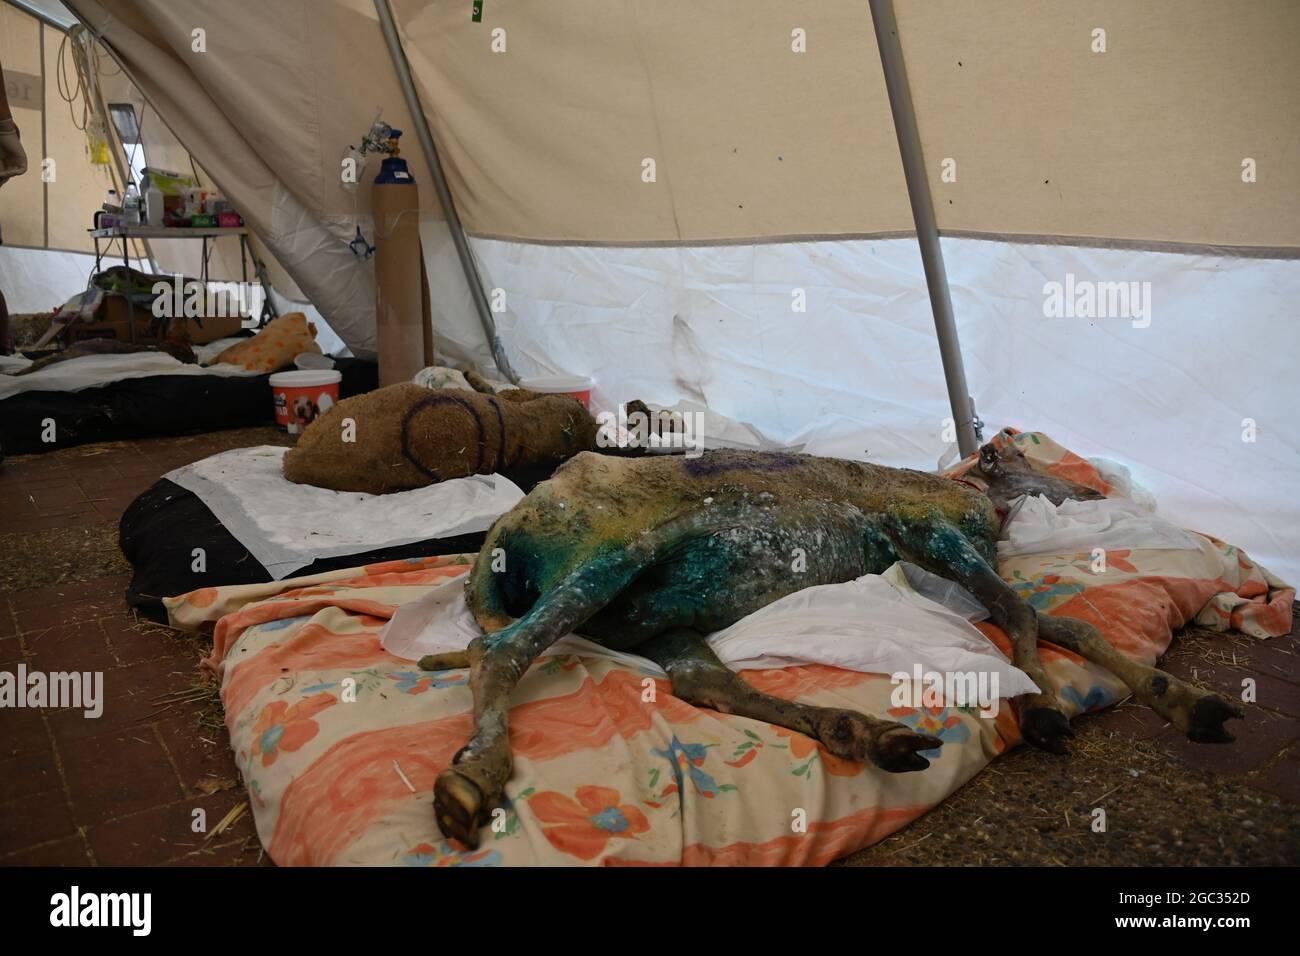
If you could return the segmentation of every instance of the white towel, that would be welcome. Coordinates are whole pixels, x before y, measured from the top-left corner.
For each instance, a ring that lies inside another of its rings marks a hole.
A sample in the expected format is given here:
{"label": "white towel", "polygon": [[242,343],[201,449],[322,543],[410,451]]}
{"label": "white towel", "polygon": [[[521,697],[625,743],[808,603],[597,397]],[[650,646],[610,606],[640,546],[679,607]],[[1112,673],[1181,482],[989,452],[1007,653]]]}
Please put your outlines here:
{"label": "white towel", "polygon": [[[1026,673],[1014,667],[964,615],[981,616],[965,598],[958,596],[955,611],[922,596],[908,582],[909,575],[926,576],[924,571],[895,564],[882,575],[867,575],[850,582],[806,588],[778,600],[708,638],[717,657],[734,670],[775,668],[816,663],[869,673],[913,675],[918,666],[923,674],[984,674],[1000,698],[1038,691]],[[402,605],[381,632],[382,647],[399,658],[418,661],[423,655],[463,650],[481,632],[464,600],[464,574],[434,588],[420,600]],[[656,664],[638,655],[614,651],[570,634],[551,646],[542,656],[566,654],[608,658],[650,674],[665,675]]]}
{"label": "white towel", "polygon": [[1201,546],[1193,537],[1175,525],[1147,510],[1137,501],[1120,498],[1086,501],[1066,500],[1058,507],[1042,495],[1022,498],[1004,527],[998,549],[999,558],[1030,554],[1064,554],[1091,552],[1094,548],[1139,550],[1145,549],[1200,550]]}

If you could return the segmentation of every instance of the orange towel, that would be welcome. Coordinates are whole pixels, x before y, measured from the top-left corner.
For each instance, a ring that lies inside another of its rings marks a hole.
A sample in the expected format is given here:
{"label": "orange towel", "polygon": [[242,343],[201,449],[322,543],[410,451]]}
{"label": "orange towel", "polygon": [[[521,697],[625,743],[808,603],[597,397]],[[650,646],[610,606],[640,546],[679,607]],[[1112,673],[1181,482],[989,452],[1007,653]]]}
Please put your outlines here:
{"label": "orange towel", "polygon": [[273,372],[291,365],[297,355],[306,352],[319,354],[321,350],[315,341],[315,326],[309,322],[303,313],[295,312],[278,317],[251,338],[231,346],[217,356],[216,362],[241,365],[250,370],[265,373]]}

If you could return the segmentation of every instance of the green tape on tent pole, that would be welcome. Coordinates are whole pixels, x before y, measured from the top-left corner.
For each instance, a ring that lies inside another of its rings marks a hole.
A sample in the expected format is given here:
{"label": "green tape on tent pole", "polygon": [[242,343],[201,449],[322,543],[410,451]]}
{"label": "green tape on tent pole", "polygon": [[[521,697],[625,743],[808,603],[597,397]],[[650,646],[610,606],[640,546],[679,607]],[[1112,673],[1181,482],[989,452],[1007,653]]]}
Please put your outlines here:
{"label": "green tape on tent pole", "polygon": [[482,16],[483,0],[474,0],[472,7],[472,22],[481,22]]}

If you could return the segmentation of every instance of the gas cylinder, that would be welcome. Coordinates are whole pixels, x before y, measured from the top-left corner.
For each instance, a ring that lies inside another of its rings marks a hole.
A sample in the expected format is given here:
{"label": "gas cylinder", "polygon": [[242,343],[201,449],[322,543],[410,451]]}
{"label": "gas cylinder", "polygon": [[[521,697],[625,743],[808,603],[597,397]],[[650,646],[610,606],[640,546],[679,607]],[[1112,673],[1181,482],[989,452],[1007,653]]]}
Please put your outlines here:
{"label": "gas cylinder", "polygon": [[422,258],[419,229],[419,196],[417,184],[406,162],[399,154],[400,130],[391,130],[388,154],[383,160],[372,190],[372,206],[375,228],[376,325],[379,366],[379,382],[381,386],[408,381],[425,366],[426,341],[422,278]]}

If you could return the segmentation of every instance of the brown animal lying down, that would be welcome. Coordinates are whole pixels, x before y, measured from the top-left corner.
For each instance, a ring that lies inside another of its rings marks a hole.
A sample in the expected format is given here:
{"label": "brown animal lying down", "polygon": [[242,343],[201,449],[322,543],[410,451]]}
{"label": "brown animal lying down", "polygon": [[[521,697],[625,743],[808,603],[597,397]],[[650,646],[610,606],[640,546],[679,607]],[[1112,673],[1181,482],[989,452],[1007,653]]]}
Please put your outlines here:
{"label": "brown animal lying down", "polygon": [[635,650],[667,670],[674,694],[694,704],[782,726],[814,738],[835,756],[893,772],[922,771],[941,740],[883,716],[786,700],[759,692],[721,663],[705,638],[784,596],[808,587],[846,582],[906,560],[967,588],[1011,639],[1014,661],[1040,688],[1015,700],[1021,732],[1032,745],[1064,753],[1071,729],[1038,654],[1039,638],[1099,664],[1124,681],[1137,697],[1195,742],[1231,742],[1223,722],[1244,716],[1236,703],[1121,655],[1086,621],[1037,613],[995,571],[1000,512],[1022,494],[1043,494],[1054,502],[1102,497],[1093,489],[1035,471],[1017,450],[985,445],[978,465],[986,490],[911,470],[779,452],[712,451],[693,459],[670,455],[628,459],[580,453],[494,524],[467,580],[466,601],[484,632],[465,651],[424,657],[422,671],[468,667],[474,706],[473,735],[435,782],[435,813],[442,833],[474,847],[513,770],[508,721],[511,691],[543,650],[572,630],[614,650]]}
{"label": "brown animal lying down", "polygon": [[165,341],[155,345],[134,344],[113,339],[87,339],[70,346],[57,353],[37,360],[14,375],[24,375],[33,373],[51,365],[83,356],[113,354],[127,354],[158,351],[169,355],[186,364],[194,364],[198,361],[191,348],[186,344],[174,341]]}
{"label": "brown animal lying down", "polygon": [[[312,422],[284,458],[283,471],[288,480],[336,490],[379,494],[413,489],[449,479],[560,464],[579,452],[596,448],[597,425],[583,404],[573,397],[513,389],[494,394],[458,389],[430,389],[414,384],[398,384],[343,400]],[[477,376],[466,376],[476,388],[487,388]]]}

